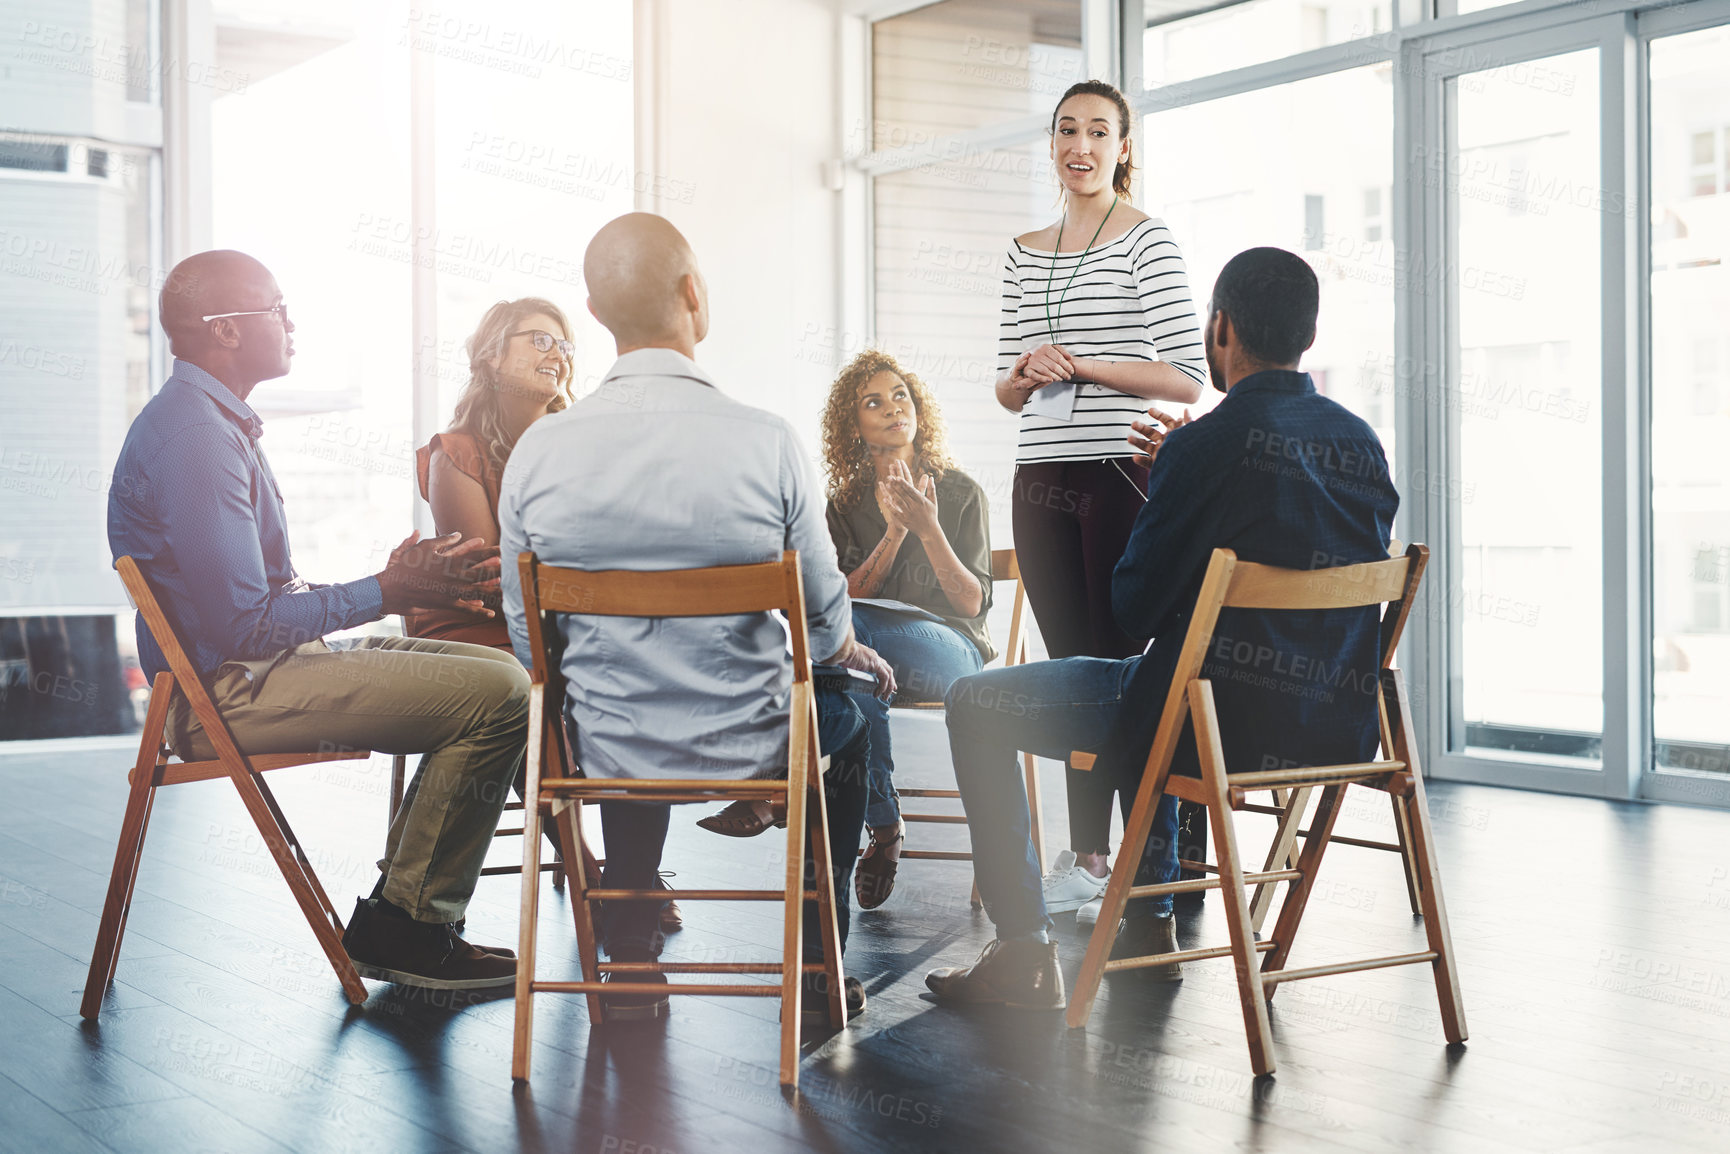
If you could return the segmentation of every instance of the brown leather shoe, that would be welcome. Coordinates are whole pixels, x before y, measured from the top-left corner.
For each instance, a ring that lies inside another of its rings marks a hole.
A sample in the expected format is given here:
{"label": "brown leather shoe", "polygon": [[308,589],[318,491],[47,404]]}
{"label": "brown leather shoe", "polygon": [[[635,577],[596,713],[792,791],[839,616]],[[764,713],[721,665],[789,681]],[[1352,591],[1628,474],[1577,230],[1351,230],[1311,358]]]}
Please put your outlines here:
{"label": "brown leather shoe", "polygon": [[[669,901],[662,906],[659,915],[659,927],[663,934],[680,931],[683,926],[682,911],[676,901]],[[656,888],[667,890],[673,889],[665,880],[668,876],[676,876],[673,871],[659,871]]]}
{"label": "brown leather shoe", "polygon": [[[516,955],[513,949],[501,946],[476,946],[478,948],[501,957],[514,959]],[[466,937],[466,917],[457,920],[453,925],[454,932],[460,937]]]}
{"label": "brown leather shoe", "polygon": [[362,977],[424,988],[441,989],[484,989],[514,984],[517,962],[463,941],[451,923],[421,923],[382,898],[359,900],[343,938],[344,947]]}
{"label": "brown leather shoe", "polygon": [[[1173,916],[1149,916],[1127,917],[1121,922],[1109,956],[1113,960],[1170,954],[1178,951]],[[1117,971],[1115,976],[1137,975],[1144,981],[1170,983],[1183,981],[1180,964],[1172,963]]]}
{"label": "brown leather shoe", "polygon": [[[783,829],[786,825],[785,804],[755,800],[742,800],[732,803],[717,813],[696,821],[699,827],[725,836],[745,838],[758,836],[772,827]],[[768,810],[768,816],[764,817],[764,810]]]}
{"label": "brown leather shoe", "polygon": [[889,849],[905,842],[904,826],[899,826],[895,837],[879,841],[874,832],[864,855],[858,862],[854,876],[855,897],[861,909],[876,909],[885,903],[893,891],[898,867],[898,858],[889,857]]}
{"label": "brown leather shoe", "polygon": [[1041,943],[1024,939],[1006,941],[999,939],[987,944],[976,963],[970,967],[945,967],[930,971],[926,977],[926,985],[942,1001],[960,1004],[997,1004],[1016,1009],[1035,1010],[1063,1009],[1067,1003],[1064,984],[1058,964],[1056,942]]}

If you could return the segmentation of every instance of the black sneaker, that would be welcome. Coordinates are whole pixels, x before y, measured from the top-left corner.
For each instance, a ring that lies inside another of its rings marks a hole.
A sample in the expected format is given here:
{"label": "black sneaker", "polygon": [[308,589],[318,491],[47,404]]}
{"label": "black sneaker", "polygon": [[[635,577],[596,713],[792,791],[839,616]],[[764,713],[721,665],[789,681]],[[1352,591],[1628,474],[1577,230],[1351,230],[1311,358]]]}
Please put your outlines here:
{"label": "black sneaker", "polygon": [[1064,984],[1058,964],[1056,943],[1019,939],[1006,941],[999,939],[987,944],[976,963],[970,967],[945,967],[930,971],[926,977],[926,985],[942,1001],[954,1003],[997,1004],[1017,1009],[1036,1010],[1063,1009],[1067,1003]]}
{"label": "black sneaker", "polygon": [[[614,994],[602,993],[604,1018],[609,1021],[653,1020],[670,1014],[670,996],[666,994]],[[603,982],[668,985],[666,975],[656,973],[609,973],[603,975]],[[622,949],[609,955],[609,960],[616,962],[652,962],[657,960],[658,954],[647,950],[637,949]]]}
{"label": "black sneaker", "polygon": [[[1112,960],[1167,954],[1177,952],[1174,918],[1168,915],[1163,917],[1151,916],[1128,917],[1122,920],[1109,956]],[[1115,976],[1134,975],[1151,982],[1182,982],[1183,976],[1180,965],[1173,963],[1118,971]]]}
{"label": "black sneaker", "polygon": [[359,899],[342,942],[361,977],[424,988],[460,990],[510,986],[516,979],[516,961],[469,944],[460,937],[451,923],[420,923],[384,899]]}
{"label": "black sneaker", "polygon": [[[801,1012],[801,1025],[805,1027],[822,1028],[830,1025],[828,998],[828,974],[824,972],[804,974],[802,979]],[[846,1016],[849,1021],[865,1012],[867,999],[863,985],[856,977],[846,976],[843,982]]]}

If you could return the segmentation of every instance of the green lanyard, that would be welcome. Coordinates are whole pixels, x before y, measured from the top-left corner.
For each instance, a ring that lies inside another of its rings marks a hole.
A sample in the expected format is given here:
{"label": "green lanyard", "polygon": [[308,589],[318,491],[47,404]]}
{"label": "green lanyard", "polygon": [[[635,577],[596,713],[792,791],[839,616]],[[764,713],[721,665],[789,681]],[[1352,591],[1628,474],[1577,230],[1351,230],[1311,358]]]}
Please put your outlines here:
{"label": "green lanyard", "polygon": [[[1057,319],[1061,320],[1061,310],[1062,302],[1077,275],[1085,257],[1090,251],[1118,203],[1118,198],[1115,194],[1113,203],[1085,248],[1077,256],[1077,262],[1062,293],[1058,294],[1058,308]],[[1057,330],[1051,314],[1051,288],[1053,281],[1063,233],[1063,222],[1060,218],[1060,229],[1053,255],[1052,264],[1048,273],[1048,285],[1045,306],[1048,323],[1048,335],[1052,343],[1057,343]]]}

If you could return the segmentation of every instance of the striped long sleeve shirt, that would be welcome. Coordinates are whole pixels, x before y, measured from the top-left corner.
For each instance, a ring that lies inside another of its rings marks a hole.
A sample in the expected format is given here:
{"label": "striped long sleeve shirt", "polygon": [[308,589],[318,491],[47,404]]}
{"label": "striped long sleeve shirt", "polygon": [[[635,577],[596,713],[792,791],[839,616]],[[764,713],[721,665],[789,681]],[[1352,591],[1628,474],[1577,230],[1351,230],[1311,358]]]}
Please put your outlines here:
{"label": "striped long sleeve shirt", "polygon": [[[1141,220],[1119,238],[1084,253],[1049,253],[1012,242],[1005,268],[999,348],[999,372],[1007,371],[1022,352],[1053,342],[1079,357],[1117,361],[1165,361],[1205,386],[1207,374],[1201,333],[1182,254],[1162,220]],[[1087,381],[1078,386],[1070,421],[1022,413],[1017,463],[1126,457],[1134,453],[1126,441],[1132,421],[1146,412],[1146,400]]]}

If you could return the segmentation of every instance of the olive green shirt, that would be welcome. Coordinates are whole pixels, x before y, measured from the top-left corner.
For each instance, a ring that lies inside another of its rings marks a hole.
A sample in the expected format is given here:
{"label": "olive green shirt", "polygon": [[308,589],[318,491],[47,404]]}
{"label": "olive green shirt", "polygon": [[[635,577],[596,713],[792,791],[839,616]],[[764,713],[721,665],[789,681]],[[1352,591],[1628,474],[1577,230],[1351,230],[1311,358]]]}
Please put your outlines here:
{"label": "olive green shirt", "polygon": [[[991,551],[986,495],[977,483],[958,469],[949,469],[935,485],[939,524],[958,559],[978,580],[984,592],[980,611],[975,617],[959,617],[942,588],[922,542],[911,532],[904,538],[886,578],[873,598],[902,601],[933,613],[970,640],[988,663],[995,655],[985,623],[992,601]],[[827,505],[826,518],[842,573],[851,574],[864,563],[888,531],[886,522],[874,498],[869,494],[854,507],[841,509],[832,499]]]}

